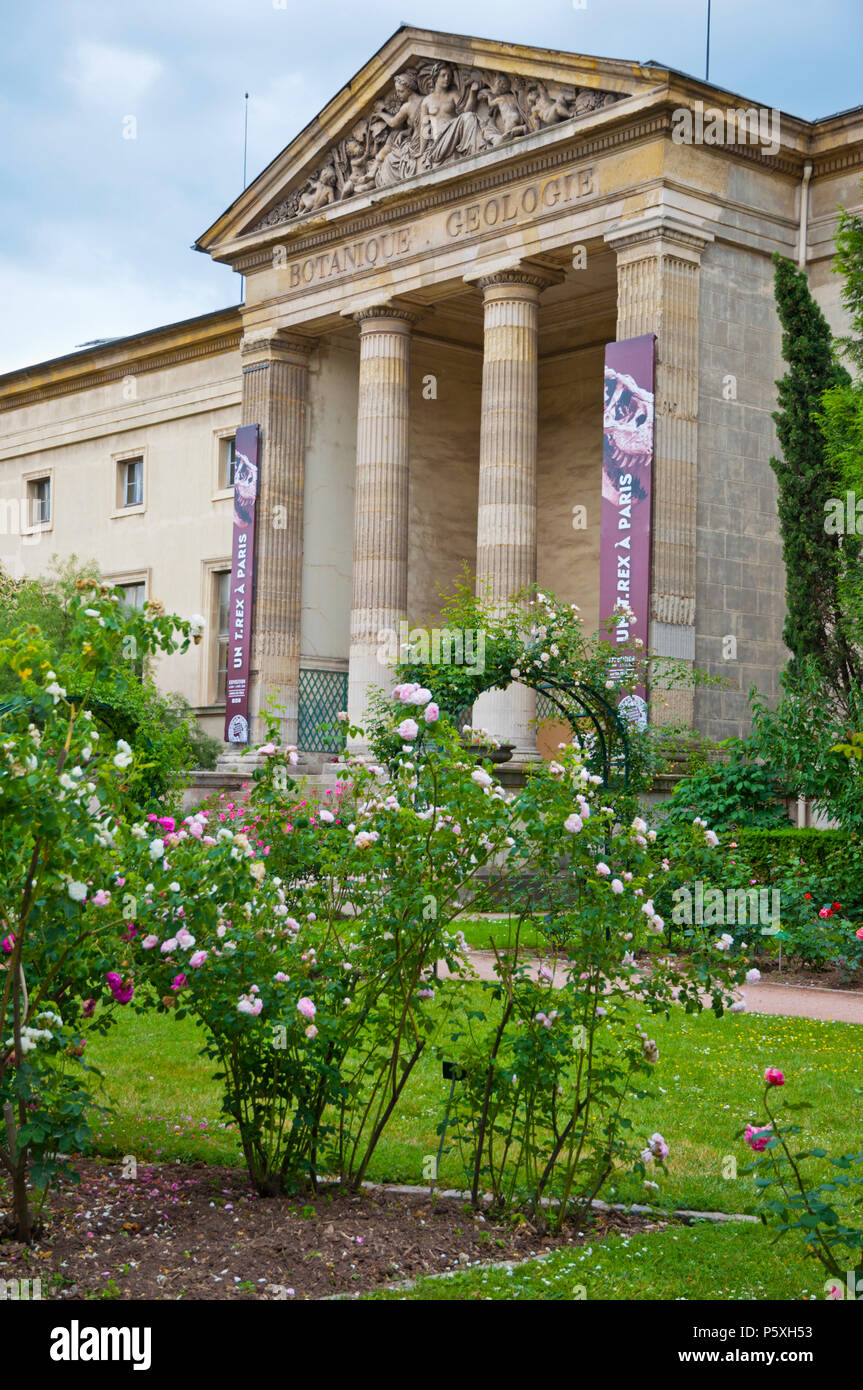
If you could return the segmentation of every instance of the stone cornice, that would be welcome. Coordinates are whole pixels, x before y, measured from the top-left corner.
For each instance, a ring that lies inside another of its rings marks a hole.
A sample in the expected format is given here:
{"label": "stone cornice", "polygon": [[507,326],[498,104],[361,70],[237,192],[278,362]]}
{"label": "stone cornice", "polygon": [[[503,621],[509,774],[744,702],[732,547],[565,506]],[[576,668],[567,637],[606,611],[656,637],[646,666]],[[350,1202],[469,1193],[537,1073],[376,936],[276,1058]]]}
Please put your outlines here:
{"label": "stone cornice", "polygon": [[117,381],[215,355],[237,351],[242,338],[240,308],[236,307],[137,335],[114,340],[87,351],[22,369],[0,376],[0,411],[8,411],[55,398],[96,388]]}

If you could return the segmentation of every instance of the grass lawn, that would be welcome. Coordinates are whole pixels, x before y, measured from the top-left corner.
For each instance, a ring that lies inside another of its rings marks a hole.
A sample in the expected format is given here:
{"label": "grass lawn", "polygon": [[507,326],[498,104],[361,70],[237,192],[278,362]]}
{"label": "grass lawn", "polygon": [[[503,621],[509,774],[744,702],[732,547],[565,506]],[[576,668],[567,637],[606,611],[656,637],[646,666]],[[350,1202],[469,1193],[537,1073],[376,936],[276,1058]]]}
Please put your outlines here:
{"label": "grass lawn", "polygon": [[824,1299],[825,1276],[817,1262],[805,1260],[793,1239],[777,1243],[761,1225],[701,1223],[692,1227],[673,1226],[630,1237],[615,1234],[594,1244],[557,1251],[545,1259],[528,1261],[509,1269],[484,1270],[472,1269],[443,1278],[419,1280],[413,1289],[365,1295],[366,1299],[395,1301],[432,1300],[568,1300],[704,1300],[711,1301]]}
{"label": "grass lawn", "polygon": [[[453,929],[462,931],[468,944],[475,949],[490,950],[492,941],[500,949],[511,948],[514,944],[516,922],[505,914],[483,914],[465,913],[455,921]],[[519,939],[521,946],[528,949],[542,948],[547,953],[549,945],[549,937],[529,924],[524,924]]]}
{"label": "grass lawn", "polygon": [[[863,1027],[762,1015],[701,1015],[651,1021],[648,1028],[660,1047],[660,1061],[655,1071],[656,1097],[632,1111],[640,1135],[660,1131],[671,1146],[670,1160],[651,1205],[742,1212],[755,1193],[750,1177],[723,1178],[724,1160],[733,1155],[741,1170],[752,1155],[735,1135],[748,1121],[756,1121],[764,1067],[773,1064],[785,1070],[787,1087],[773,1099],[809,1100],[814,1108],[795,1118],[806,1129],[802,1147],[822,1147],[834,1154],[859,1151],[863,1079]],[[104,1154],[132,1154],[141,1159],[242,1163],[235,1132],[219,1115],[219,1087],[211,1078],[209,1062],[197,1056],[202,1040],[193,1023],[155,1014],[140,1016],[129,1012],[106,1038],[93,1037],[87,1054],[105,1073],[104,1101],[116,1111],[96,1127],[96,1148]],[[424,1158],[435,1153],[449,1083],[442,1081],[440,1063],[429,1054],[421,1062],[410,1081],[401,1107],[373,1158],[369,1178],[421,1184]],[[609,1200],[646,1200],[637,1180],[625,1174],[602,1194]],[[462,1186],[465,1179],[454,1144],[441,1160],[440,1179],[442,1186]]]}

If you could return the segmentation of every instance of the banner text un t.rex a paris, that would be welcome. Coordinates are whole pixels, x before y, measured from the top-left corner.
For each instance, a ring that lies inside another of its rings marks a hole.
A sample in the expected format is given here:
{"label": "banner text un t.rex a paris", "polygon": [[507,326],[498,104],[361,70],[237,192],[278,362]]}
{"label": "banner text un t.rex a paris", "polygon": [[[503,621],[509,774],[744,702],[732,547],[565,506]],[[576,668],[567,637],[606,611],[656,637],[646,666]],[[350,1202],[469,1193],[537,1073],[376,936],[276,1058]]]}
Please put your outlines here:
{"label": "banner text un t.rex a paris", "polygon": [[[649,614],[652,479],[654,448],[654,371],[655,335],[651,334],[606,345],[605,359],[600,570],[600,623],[616,618],[609,638],[614,648],[630,647],[637,637],[647,646]],[[647,690],[642,684],[621,700],[618,709],[623,716],[642,727],[647,723]],[[634,659],[631,651],[618,650],[612,658],[610,679],[626,678],[632,671]]]}
{"label": "banner text un t.rex a paris", "polygon": [[236,744],[249,743],[249,687],[254,574],[256,502],[258,494],[259,426],[255,424],[238,428],[235,439],[234,504],[232,562],[229,607],[226,684],[225,741]]}

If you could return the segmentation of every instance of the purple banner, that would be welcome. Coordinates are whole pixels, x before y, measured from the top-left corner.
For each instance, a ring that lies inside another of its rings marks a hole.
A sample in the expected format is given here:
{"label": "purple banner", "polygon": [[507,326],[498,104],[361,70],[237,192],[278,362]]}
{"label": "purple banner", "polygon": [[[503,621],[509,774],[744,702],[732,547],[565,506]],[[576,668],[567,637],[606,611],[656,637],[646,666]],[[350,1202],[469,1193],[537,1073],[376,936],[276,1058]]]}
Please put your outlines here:
{"label": "purple banner", "polygon": [[225,741],[234,744],[249,743],[249,679],[254,568],[255,515],[258,490],[259,425],[239,427],[235,441],[234,509],[226,684]]}
{"label": "purple banner", "polygon": [[[650,570],[652,473],[654,441],[654,371],[655,335],[651,334],[606,345],[605,358],[601,532],[600,553],[600,622],[616,617],[609,639],[614,647],[630,646],[635,637],[642,640],[646,649],[648,638]],[[619,713],[643,728],[647,721],[647,690],[642,684],[619,702]],[[611,659],[611,679],[629,678],[636,660],[631,652],[618,651]]]}

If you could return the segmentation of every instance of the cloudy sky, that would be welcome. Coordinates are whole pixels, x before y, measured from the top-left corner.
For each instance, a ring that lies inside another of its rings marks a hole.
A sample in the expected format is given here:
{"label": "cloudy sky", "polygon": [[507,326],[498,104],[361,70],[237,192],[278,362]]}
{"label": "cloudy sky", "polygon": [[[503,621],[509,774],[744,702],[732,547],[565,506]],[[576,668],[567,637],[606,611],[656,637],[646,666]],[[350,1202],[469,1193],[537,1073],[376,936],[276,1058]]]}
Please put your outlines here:
{"label": "cloudy sky", "polygon": [[[192,243],[242,188],[243,92],[249,91],[248,179],[260,171],[402,23],[591,54],[662,63],[703,76],[707,0],[373,0],[367,5],[331,0],[149,0],[139,6],[110,0],[34,0],[7,8],[0,29],[0,165],[4,215],[0,224],[0,311],[5,328],[0,345],[0,372],[57,356],[88,340],[132,333],[238,302],[239,278],[190,249]],[[713,0],[711,80],[752,100],[810,119],[862,103],[863,7],[858,0]]]}

